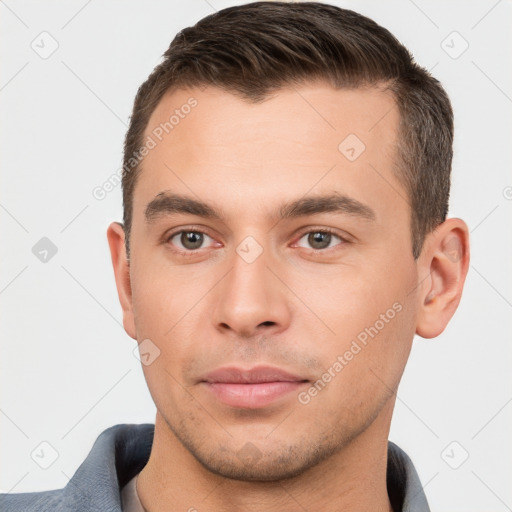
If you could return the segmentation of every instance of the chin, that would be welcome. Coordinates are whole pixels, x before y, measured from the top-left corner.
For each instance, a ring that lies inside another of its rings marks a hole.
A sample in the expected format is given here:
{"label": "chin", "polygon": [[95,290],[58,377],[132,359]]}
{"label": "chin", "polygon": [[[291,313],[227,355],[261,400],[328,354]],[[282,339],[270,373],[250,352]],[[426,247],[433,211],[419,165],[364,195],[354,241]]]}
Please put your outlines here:
{"label": "chin", "polygon": [[[188,450],[203,467],[212,473],[232,480],[247,481],[274,482],[293,478],[303,474],[311,468],[328,458],[341,448],[336,446],[332,439],[317,440],[301,438],[294,443],[281,441],[260,449],[250,441],[245,442],[238,450],[233,447],[234,441],[229,444],[220,443],[212,447],[204,445],[200,446],[183,442]],[[262,447],[262,442],[257,444]]]}
{"label": "chin", "polygon": [[319,463],[321,461],[307,461],[303,459],[304,453],[300,453],[301,460],[294,456],[281,456],[263,455],[261,459],[250,464],[240,460],[235,456],[231,456],[214,454],[207,458],[203,459],[199,457],[195,454],[197,460],[210,472],[229,479],[241,481],[262,482],[274,482],[294,478],[304,473],[311,467]]}

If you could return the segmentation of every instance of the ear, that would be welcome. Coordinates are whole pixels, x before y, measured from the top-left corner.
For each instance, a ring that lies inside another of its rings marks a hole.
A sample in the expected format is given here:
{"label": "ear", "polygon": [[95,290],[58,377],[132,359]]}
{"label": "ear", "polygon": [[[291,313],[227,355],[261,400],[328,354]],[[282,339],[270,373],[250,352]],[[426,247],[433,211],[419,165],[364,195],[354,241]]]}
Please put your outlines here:
{"label": "ear", "polygon": [[130,275],[130,267],[126,255],[124,225],[118,222],[112,222],[107,229],[107,237],[111,253],[111,257],[119,300],[123,311],[123,326],[128,335],[134,339],[137,339],[134,319]]}
{"label": "ear", "polygon": [[434,338],[442,333],[458,307],[469,265],[469,230],[463,219],[453,218],[445,221],[426,237],[424,246],[418,262],[418,273],[420,293],[418,295],[418,312],[416,334],[424,338]]}

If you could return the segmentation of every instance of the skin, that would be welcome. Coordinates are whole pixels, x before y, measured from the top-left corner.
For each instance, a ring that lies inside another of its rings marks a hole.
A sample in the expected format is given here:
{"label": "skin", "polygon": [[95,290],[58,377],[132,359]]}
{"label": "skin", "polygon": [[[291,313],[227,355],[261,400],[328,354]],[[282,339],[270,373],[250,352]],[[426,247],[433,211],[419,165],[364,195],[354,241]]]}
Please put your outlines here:
{"label": "skin", "polygon": [[[149,120],[147,135],[193,95],[199,104],[143,159],[142,173],[135,188],[130,263],[126,258],[123,225],[113,221],[107,231],[125,331],[140,343],[149,338],[161,352],[143,371],[157,408],[154,443],[149,461],[138,477],[137,489],[145,510],[258,511],[288,511],[391,510],[386,488],[387,439],[398,386],[416,333],[426,339],[440,335],[459,305],[469,261],[468,227],[460,218],[448,219],[427,236],[420,258],[413,259],[410,232],[411,211],[405,189],[393,172],[399,116],[391,94],[378,89],[335,90],[321,82],[294,88],[284,88],[262,103],[252,105],[219,88],[177,90],[164,97]],[[247,369],[261,364],[277,366],[310,381],[300,389],[307,391],[366,328],[398,302],[402,309],[306,404],[300,403],[295,391],[258,410],[225,406],[199,381],[204,374],[227,364]],[[279,220],[271,215],[283,202],[336,190],[369,206],[375,213],[375,221],[344,213],[323,213]],[[171,191],[206,202],[223,213],[222,222],[188,214],[160,216],[150,225],[144,219],[144,207],[161,191]],[[347,134],[356,134],[367,147],[352,163],[337,148]],[[196,256],[184,256],[193,246],[170,234],[193,228],[207,234]],[[251,235],[264,250],[252,263],[247,263],[235,250],[246,237]],[[308,236],[325,228],[336,231],[327,248],[312,245]]]}

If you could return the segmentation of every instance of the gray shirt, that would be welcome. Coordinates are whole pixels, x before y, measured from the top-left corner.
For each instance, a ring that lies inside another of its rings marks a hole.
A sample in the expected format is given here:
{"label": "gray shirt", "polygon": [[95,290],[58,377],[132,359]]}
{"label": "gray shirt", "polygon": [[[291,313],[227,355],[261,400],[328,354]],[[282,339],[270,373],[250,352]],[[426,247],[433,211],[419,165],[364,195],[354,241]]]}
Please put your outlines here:
{"label": "gray shirt", "polygon": [[[143,512],[136,490],[135,478],[148,461],[153,440],[154,424],[120,424],[109,428],[100,434],[87,457],[64,488],[41,492],[0,494],[0,511],[5,512],[83,512]],[[426,497],[415,469],[410,458],[395,443],[388,442],[387,489],[394,512],[430,512]]]}

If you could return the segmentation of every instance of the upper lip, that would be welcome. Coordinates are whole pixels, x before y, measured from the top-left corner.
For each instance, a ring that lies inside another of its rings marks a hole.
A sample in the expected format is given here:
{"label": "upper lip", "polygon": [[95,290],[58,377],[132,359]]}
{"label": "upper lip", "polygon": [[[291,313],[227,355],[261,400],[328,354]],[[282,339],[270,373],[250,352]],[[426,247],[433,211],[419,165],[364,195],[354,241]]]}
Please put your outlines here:
{"label": "upper lip", "polygon": [[202,382],[217,383],[253,384],[271,382],[303,382],[308,380],[304,378],[287,372],[277,367],[265,366],[261,366],[245,369],[231,366],[233,367],[225,367],[217,369],[205,375],[201,380]]}

